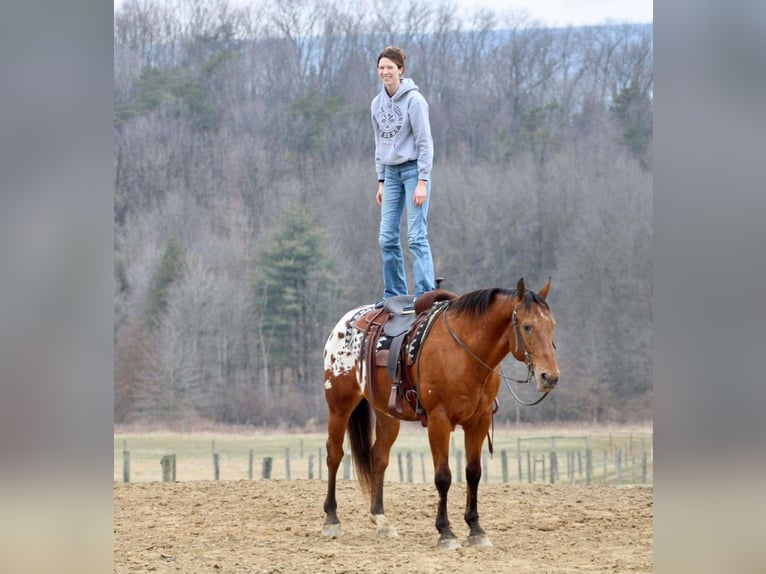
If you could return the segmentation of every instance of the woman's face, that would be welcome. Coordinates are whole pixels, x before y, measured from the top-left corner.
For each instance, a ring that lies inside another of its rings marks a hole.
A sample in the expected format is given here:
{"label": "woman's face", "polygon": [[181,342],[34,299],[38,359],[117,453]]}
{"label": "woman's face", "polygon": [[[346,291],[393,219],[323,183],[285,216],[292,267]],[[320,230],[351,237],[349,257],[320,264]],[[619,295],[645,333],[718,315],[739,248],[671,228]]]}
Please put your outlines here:
{"label": "woman's face", "polygon": [[391,92],[395,91],[399,87],[402,70],[391,60],[385,57],[381,57],[378,63],[378,74],[385,87]]}

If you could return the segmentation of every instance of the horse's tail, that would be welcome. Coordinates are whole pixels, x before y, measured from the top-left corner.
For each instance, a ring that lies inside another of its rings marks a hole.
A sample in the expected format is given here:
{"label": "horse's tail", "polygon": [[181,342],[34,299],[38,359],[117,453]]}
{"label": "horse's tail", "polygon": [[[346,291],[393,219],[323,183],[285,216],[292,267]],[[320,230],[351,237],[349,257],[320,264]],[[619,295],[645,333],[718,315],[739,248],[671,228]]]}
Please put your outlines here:
{"label": "horse's tail", "polygon": [[372,495],[373,469],[372,444],[372,432],[373,416],[372,409],[366,399],[362,399],[352,413],[347,427],[353,462],[357,477],[362,487],[368,494]]}

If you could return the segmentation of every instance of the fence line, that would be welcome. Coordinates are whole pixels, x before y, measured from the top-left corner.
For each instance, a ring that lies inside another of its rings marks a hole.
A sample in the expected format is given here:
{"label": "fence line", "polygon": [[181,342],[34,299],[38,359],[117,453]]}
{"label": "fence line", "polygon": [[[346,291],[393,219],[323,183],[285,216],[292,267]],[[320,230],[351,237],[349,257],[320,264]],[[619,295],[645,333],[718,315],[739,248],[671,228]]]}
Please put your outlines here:
{"label": "fence line", "polygon": [[[595,452],[590,448],[588,437],[554,437],[521,437],[517,442],[517,449],[503,449],[491,457],[487,451],[482,452],[482,482],[487,483],[494,482],[510,483],[513,476],[518,483],[545,482],[549,483],[566,482],[570,484],[650,484],[652,480],[653,453],[642,438],[640,446],[626,443],[620,445],[610,444],[612,449],[602,449]],[[428,482],[433,480],[433,470],[426,462],[426,452],[394,449],[391,454],[386,480],[404,482]],[[326,465],[323,449],[318,447],[316,456],[310,453],[306,458],[302,443],[300,444],[296,478],[322,479]],[[284,450],[284,476],[274,477],[275,456],[261,457],[260,479],[282,478],[293,480],[293,460],[290,447]],[[160,460],[161,471],[157,477],[163,481],[177,481],[176,453],[163,455]],[[453,440],[450,461],[455,483],[463,483],[465,452],[456,448]],[[123,441],[122,462],[122,482],[130,482],[131,453],[127,447],[127,441]],[[221,458],[212,441],[211,447],[213,464],[209,478],[221,480]],[[255,480],[254,466],[259,458],[254,448],[247,451],[246,475],[249,480]],[[346,480],[354,480],[351,455],[347,452],[343,458],[340,476]],[[414,456],[420,455],[419,476],[415,476]],[[572,448],[572,442],[582,441],[582,448]],[[560,439],[567,439],[567,447],[562,447]],[[514,458],[516,462],[515,472],[510,467]],[[185,480],[200,479],[196,476]]]}

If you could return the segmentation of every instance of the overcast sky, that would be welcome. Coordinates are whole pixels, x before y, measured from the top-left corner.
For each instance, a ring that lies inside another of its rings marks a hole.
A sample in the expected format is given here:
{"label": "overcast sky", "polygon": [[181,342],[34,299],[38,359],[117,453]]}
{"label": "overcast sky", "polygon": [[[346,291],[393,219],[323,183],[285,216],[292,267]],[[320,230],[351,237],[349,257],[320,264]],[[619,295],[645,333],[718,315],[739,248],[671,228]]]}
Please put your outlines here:
{"label": "overcast sky", "polygon": [[[600,24],[609,21],[618,23],[625,22],[647,23],[653,21],[653,0],[456,0],[461,16],[470,16],[476,8],[488,8],[500,16],[507,13],[520,14],[527,14],[531,20],[539,21],[545,26],[558,26]],[[230,0],[230,4],[235,5],[247,4],[247,0]],[[121,6],[124,0],[114,0],[115,11]]]}
{"label": "overcast sky", "polygon": [[458,5],[463,13],[471,14],[474,7],[492,9],[496,14],[501,15],[507,12],[519,13],[526,12],[532,20],[538,20],[549,26],[600,24],[610,20],[614,22],[624,22],[645,23],[653,21],[653,0],[457,0]]}

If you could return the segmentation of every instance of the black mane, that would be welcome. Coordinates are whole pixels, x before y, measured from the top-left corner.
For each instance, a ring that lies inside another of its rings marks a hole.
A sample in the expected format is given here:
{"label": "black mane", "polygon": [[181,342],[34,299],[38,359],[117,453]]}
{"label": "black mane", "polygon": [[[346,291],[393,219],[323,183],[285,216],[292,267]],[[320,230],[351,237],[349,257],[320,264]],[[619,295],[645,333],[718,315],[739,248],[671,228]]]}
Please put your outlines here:
{"label": "black mane", "polygon": [[[457,313],[465,313],[473,315],[478,315],[485,314],[497,294],[515,296],[516,289],[494,288],[476,290],[460,296],[451,303],[450,308]],[[548,308],[546,301],[535,292],[527,289],[524,293],[525,305],[526,311],[531,308],[532,302]]]}

